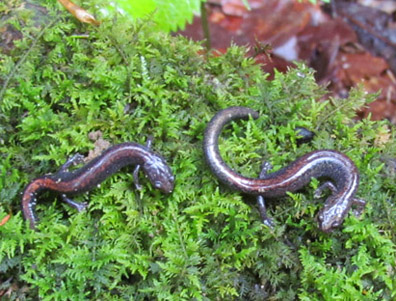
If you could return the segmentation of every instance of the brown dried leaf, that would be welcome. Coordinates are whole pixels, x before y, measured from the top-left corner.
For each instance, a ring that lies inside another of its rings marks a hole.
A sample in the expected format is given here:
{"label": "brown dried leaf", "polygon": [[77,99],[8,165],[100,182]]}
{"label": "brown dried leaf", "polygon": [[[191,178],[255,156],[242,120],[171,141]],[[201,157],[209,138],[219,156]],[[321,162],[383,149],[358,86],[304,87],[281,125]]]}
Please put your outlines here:
{"label": "brown dried leaf", "polygon": [[384,128],[380,128],[378,133],[375,139],[374,144],[374,145],[378,147],[382,147],[389,142],[389,141],[391,137],[390,129],[387,127],[382,127]]}
{"label": "brown dried leaf", "polygon": [[111,143],[108,141],[103,139],[102,136],[102,132],[98,130],[99,131],[89,132],[88,136],[90,140],[94,141],[94,149],[89,151],[88,156],[84,159],[85,163],[97,157],[102,154],[102,152],[111,146]]}
{"label": "brown dried leaf", "polygon": [[88,23],[96,26],[100,25],[100,22],[95,19],[92,15],[82,8],[75,4],[69,0],[58,0],[58,2],[62,4],[67,10],[79,20],[84,23]]}
{"label": "brown dried leaf", "polygon": [[7,223],[10,218],[11,218],[11,214],[9,214],[3,218],[0,222],[0,226],[2,226]]}

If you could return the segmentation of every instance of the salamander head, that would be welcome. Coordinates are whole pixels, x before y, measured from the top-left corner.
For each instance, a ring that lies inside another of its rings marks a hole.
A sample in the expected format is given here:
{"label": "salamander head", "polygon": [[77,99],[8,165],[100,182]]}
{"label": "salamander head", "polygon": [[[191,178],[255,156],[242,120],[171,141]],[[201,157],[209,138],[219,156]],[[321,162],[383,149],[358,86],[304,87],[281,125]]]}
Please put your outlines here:
{"label": "salamander head", "polygon": [[145,162],[143,166],[143,170],[153,186],[158,189],[165,193],[171,193],[174,188],[174,182],[175,178],[170,168],[167,164],[164,159],[158,156],[151,156],[150,159]]}
{"label": "salamander head", "polygon": [[319,227],[322,231],[326,232],[330,232],[335,228],[340,226],[343,222],[350,208],[351,201],[349,201],[344,198],[337,198],[331,195],[326,201],[325,206],[321,210],[318,215],[318,219]]}

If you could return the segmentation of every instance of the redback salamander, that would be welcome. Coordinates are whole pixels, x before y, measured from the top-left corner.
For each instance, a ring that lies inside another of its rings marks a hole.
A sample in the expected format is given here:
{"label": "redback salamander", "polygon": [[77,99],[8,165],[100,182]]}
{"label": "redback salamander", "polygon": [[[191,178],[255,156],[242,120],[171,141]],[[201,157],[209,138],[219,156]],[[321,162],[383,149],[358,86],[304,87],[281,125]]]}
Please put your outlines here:
{"label": "redback salamander", "polygon": [[308,153],[299,158],[285,167],[275,172],[266,173],[271,168],[269,164],[265,163],[259,178],[252,178],[244,177],[227,166],[220,155],[218,144],[218,138],[224,126],[232,120],[251,117],[255,119],[260,115],[255,111],[244,107],[231,107],[220,111],[211,119],[205,131],[203,146],[206,160],[211,170],[222,182],[230,187],[248,194],[259,196],[258,201],[264,224],[271,225],[271,220],[267,217],[263,197],[271,198],[282,196],[289,192],[297,191],[310,182],[311,178],[327,178],[331,180],[323,183],[315,192],[315,197],[319,197],[323,190],[327,188],[331,190],[332,194],[327,199],[324,206],[318,214],[319,228],[326,232],[330,231],[341,224],[353,204],[362,209],[365,205],[364,201],[354,197],[359,184],[359,174],[355,164],[345,155],[335,150],[319,150]]}
{"label": "redback salamander", "polygon": [[125,142],[111,147],[82,167],[73,171],[69,172],[68,169],[71,165],[82,161],[83,157],[78,154],[69,159],[60,169],[57,173],[47,175],[37,178],[28,184],[23,192],[22,201],[22,209],[24,217],[30,222],[30,227],[34,230],[37,220],[35,213],[35,209],[37,193],[43,190],[51,190],[60,193],[63,201],[74,207],[80,211],[86,207],[86,203],[77,203],[66,196],[82,193],[88,191],[102,182],[123,167],[129,165],[138,165],[134,175],[136,186],[138,187],[137,171],[139,167],[142,167],[145,174],[153,186],[165,193],[172,193],[174,186],[174,177],[170,168],[167,164],[164,158],[150,150],[148,146],[144,146],[134,143]]}

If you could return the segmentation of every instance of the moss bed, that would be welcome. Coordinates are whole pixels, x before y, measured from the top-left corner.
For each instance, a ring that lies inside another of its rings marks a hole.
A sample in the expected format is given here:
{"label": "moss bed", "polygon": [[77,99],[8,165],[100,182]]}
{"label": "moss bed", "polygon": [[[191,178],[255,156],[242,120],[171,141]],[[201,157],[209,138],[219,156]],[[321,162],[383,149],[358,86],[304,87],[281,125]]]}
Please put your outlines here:
{"label": "moss bed", "polygon": [[[151,31],[150,21],[136,23],[116,14],[103,19],[99,27],[81,24],[52,1],[35,1],[46,9],[42,15],[17,1],[0,6],[7,17],[1,21],[20,31],[23,37],[10,52],[0,54],[0,221],[11,213],[11,218],[0,227],[0,294],[9,299],[78,300],[296,300],[390,300],[396,297],[396,268],[395,255],[396,233],[395,138],[387,121],[354,120],[356,110],[376,97],[355,89],[347,99],[325,98],[326,91],[315,83],[312,71],[302,64],[284,74],[277,73],[272,82],[253,60],[245,57],[246,48],[230,47],[223,56],[205,55],[200,45],[182,38]],[[273,231],[262,224],[254,199],[223,186],[210,172],[204,160],[202,149],[203,132],[210,118],[219,110],[233,105],[248,106],[260,112],[259,120],[238,121],[225,128],[220,141],[221,151],[228,164],[246,176],[258,177],[262,160],[269,160],[277,170],[308,151],[327,148],[342,151],[357,164],[362,181],[357,196],[368,202],[363,215],[357,219],[351,212],[341,227],[327,234],[318,229],[315,215],[323,205],[323,199],[314,199],[313,194],[320,182],[314,179],[304,190],[269,202],[269,212],[277,224]],[[144,144],[148,136],[154,136],[153,149],[166,158],[176,176],[176,187],[171,195],[162,194],[141,177],[143,189],[139,192],[133,188],[132,168],[123,169],[86,194],[75,196],[74,200],[90,202],[87,210],[79,213],[62,203],[56,194],[47,192],[40,195],[36,211],[40,220],[38,231],[30,230],[20,211],[20,194],[27,183],[38,176],[54,172],[75,152],[86,154],[96,147],[91,135],[96,132],[110,145],[130,141]],[[317,133],[312,142],[297,146],[294,127],[303,126]],[[8,10],[13,5],[20,8]]]}

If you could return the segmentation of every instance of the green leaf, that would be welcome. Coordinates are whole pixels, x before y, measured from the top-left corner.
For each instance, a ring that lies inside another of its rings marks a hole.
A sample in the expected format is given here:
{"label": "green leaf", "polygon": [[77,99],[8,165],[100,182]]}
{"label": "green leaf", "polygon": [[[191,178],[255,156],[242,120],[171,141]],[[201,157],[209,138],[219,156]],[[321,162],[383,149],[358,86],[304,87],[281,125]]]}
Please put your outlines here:
{"label": "green leaf", "polygon": [[201,0],[116,0],[120,8],[121,8],[133,18],[141,18],[152,21],[157,28],[166,32],[173,31],[184,28],[187,22],[192,22],[193,14],[199,12]]}
{"label": "green leaf", "polygon": [[145,1],[137,0],[116,0],[120,7],[132,17],[135,18],[140,18],[147,17],[148,14],[154,11],[157,7],[157,5],[156,0],[143,0]]}

